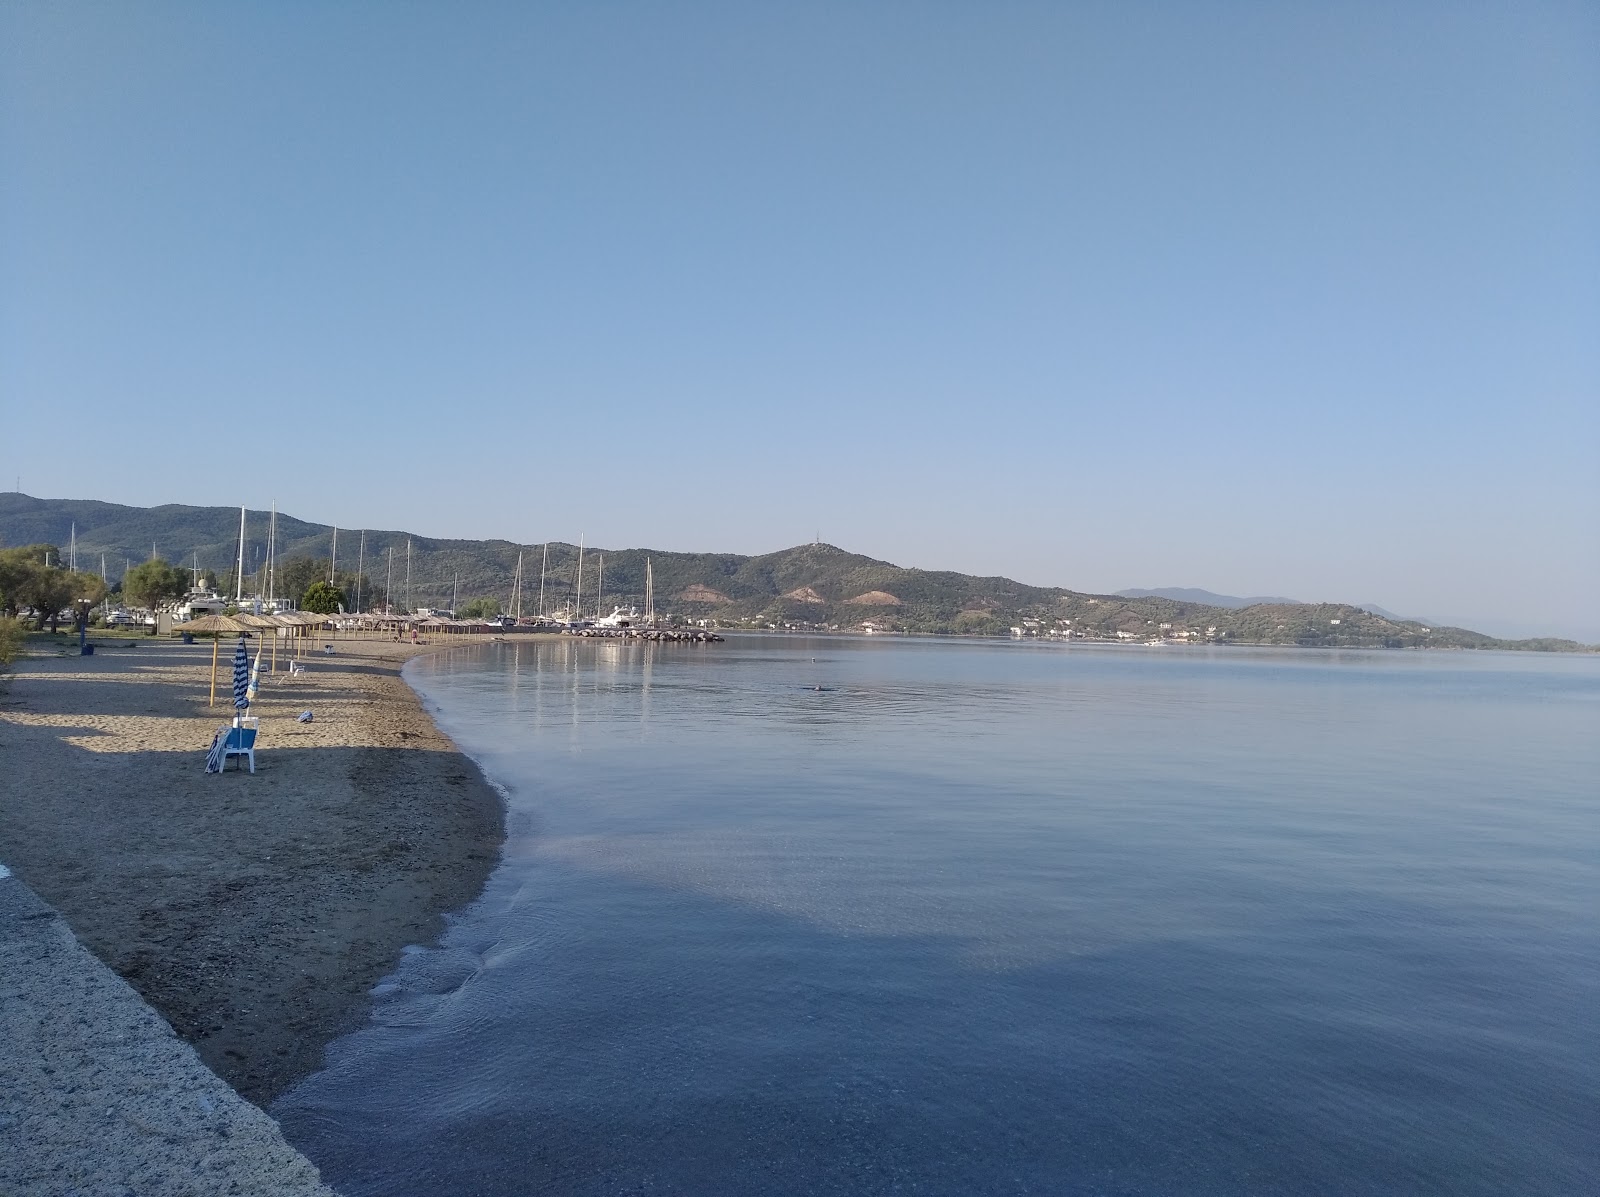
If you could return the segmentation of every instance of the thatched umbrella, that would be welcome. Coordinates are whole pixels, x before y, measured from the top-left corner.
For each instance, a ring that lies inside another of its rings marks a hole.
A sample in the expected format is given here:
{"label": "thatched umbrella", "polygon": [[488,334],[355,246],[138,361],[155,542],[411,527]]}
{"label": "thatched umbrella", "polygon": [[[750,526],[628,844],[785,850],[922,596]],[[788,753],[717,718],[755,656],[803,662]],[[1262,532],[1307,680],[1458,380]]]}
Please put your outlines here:
{"label": "thatched umbrella", "polygon": [[277,617],[243,612],[239,612],[234,618],[241,623],[258,630],[264,635],[269,628],[272,633],[272,653],[269,667],[271,671],[276,672],[276,659],[277,631],[280,627],[284,626]]}
{"label": "thatched umbrella", "polygon": [[242,633],[250,630],[241,617],[212,614],[173,625],[172,631],[199,634]]}
{"label": "thatched umbrella", "polygon": [[322,617],[299,612],[283,612],[273,616],[279,625],[290,629],[290,634],[294,639],[296,656],[303,654],[305,638],[310,634],[305,629],[320,623]]}
{"label": "thatched umbrella", "polygon": [[224,633],[245,633],[249,630],[247,625],[239,619],[224,615],[210,614],[174,626],[173,630],[180,633],[212,635],[214,639],[209,705],[214,705],[216,673],[220,635]]}
{"label": "thatched umbrella", "polygon": [[331,626],[335,623],[333,617],[321,613],[300,611],[295,613],[299,619],[304,629],[304,634],[307,639],[307,651],[311,650],[312,631]]}

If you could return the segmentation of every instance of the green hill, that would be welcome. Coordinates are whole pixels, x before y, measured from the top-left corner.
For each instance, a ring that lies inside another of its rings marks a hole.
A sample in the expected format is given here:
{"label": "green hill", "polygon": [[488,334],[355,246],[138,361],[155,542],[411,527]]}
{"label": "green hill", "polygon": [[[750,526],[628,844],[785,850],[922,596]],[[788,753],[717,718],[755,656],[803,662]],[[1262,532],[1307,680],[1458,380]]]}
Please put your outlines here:
{"label": "green hill", "polygon": [[[866,621],[888,631],[1005,635],[1015,626],[1031,634],[1067,631],[1105,639],[1183,638],[1230,643],[1365,647],[1422,647],[1584,650],[1577,642],[1550,638],[1506,642],[1469,630],[1401,621],[1346,604],[1259,604],[1233,609],[1156,596],[1128,597],[1031,586],[1007,578],[907,569],[824,544],[811,544],[753,557],[637,549],[587,549],[583,561],[584,612],[644,601],[646,559],[653,567],[657,608],[730,626],[858,629]],[[116,583],[126,567],[156,553],[171,561],[227,574],[234,568],[239,522],[238,509],[176,505],[142,508],[93,501],[37,499],[14,493],[0,494],[0,547],[49,542],[65,550],[75,524],[79,567],[98,572],[103,554],[108,578]],[[339,530],[339,570],[354,571],[363,534],[367,606],[380,599],[391,574],[396,605],[437,607],[486,595],[507,603],[519,550],[525,559],[524,614],[536,612],[543,545],[421,537],[397,530]],[[333,550],[333,528],[277,514],[279,578],[293,574],[295,559],[327,559]],[[551,542],[546,570],[546,608],[569,604],[577,587],[578,553],[574,545]],[[246,575],[252,581],[264,560],[268,512],[247,513]],[[410,546],[409,596],[406,585],[408,542]]]}

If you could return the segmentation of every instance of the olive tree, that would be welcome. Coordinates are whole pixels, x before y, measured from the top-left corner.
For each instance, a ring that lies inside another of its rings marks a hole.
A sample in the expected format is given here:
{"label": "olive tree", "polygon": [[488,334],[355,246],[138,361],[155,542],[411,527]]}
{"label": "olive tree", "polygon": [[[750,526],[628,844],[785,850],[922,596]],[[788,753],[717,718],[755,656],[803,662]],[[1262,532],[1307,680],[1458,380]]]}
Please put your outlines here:
{"label": "olive tree", "polygon": [[108,591],[105,581],[97,575],[79,572],[70,575],[73,592],[71,602],[74,614],[74,622],[80,633],[86,630],[90,612],[96,606],[104,600]]}
{"label": "olive tree", "polygon": [[484,619],[500,615],[502,607],[498,599],[491,597],[478,597],[465,602],[457,614],[460,619]]}
{"label": "olive tree", "polygon": [[153,558],[130,569],[122,578],[122,588],[125,599],[137,606],[155,609],[165,601],[180,598],[188,591],[189,574],[158,558]]}
{"label": "olive tree", "polygon": [[322,614],[334,614],[341,611],[345,603],[345,595],[339,588],[325,581],[317,581],[310,584],[305,591],[300,603],[302,609],[310,612]]}
{"label": "olive tree", "polygon": [[72,600],[76,592],[75,575],[66,570],[53,567],[38,566],[31,571],[24,584],[21,594],[23,601],[35,610],[38,630],[43,630],[48,623],[51,632],[57,631],[61,612]]}
{"label": "olive tree", "polygon": [[37,571],[44,569],[48,556],[56,553],[54,546],[42,544],[0,550],[0,610],[13,618],[18,615],[22,607],[34,605],[28,595]]}

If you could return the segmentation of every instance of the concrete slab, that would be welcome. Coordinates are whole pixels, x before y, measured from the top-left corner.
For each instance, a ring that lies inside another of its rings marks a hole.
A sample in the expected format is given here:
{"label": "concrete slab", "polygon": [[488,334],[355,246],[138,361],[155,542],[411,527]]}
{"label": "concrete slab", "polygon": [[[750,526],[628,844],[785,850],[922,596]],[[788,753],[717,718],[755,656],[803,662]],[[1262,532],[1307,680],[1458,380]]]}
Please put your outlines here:
{"label": "concrete slab", "polygon": [[269,1194],[296,1197],[335,1197],[312,1164],[285,1142],[274,1120],[229,1089],[132,989],[80,945],[61,916],[0,865],[0,1193],[7,1197],[180,1197],[223,1194]]}

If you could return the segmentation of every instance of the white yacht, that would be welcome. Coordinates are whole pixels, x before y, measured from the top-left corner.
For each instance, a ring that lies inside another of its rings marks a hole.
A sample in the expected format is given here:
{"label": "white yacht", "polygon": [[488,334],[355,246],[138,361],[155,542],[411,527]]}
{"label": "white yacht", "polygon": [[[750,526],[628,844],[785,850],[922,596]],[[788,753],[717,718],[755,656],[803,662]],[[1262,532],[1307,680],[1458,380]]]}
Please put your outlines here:
{"label": "white yacht", "polygon": [[174,616],[177,621],[186,621],[212,614],[221,615],[230,604],[211,590],[196,590],[190,592],[174,610]]}
{"label": "white yacht", "polygon": [[640,613],[636,607],[629,607],[625,609],[619,606],[615,606],[611,614],[594,621],[594,626],[601,628],[624,629],[636,626],[640,621]]}

